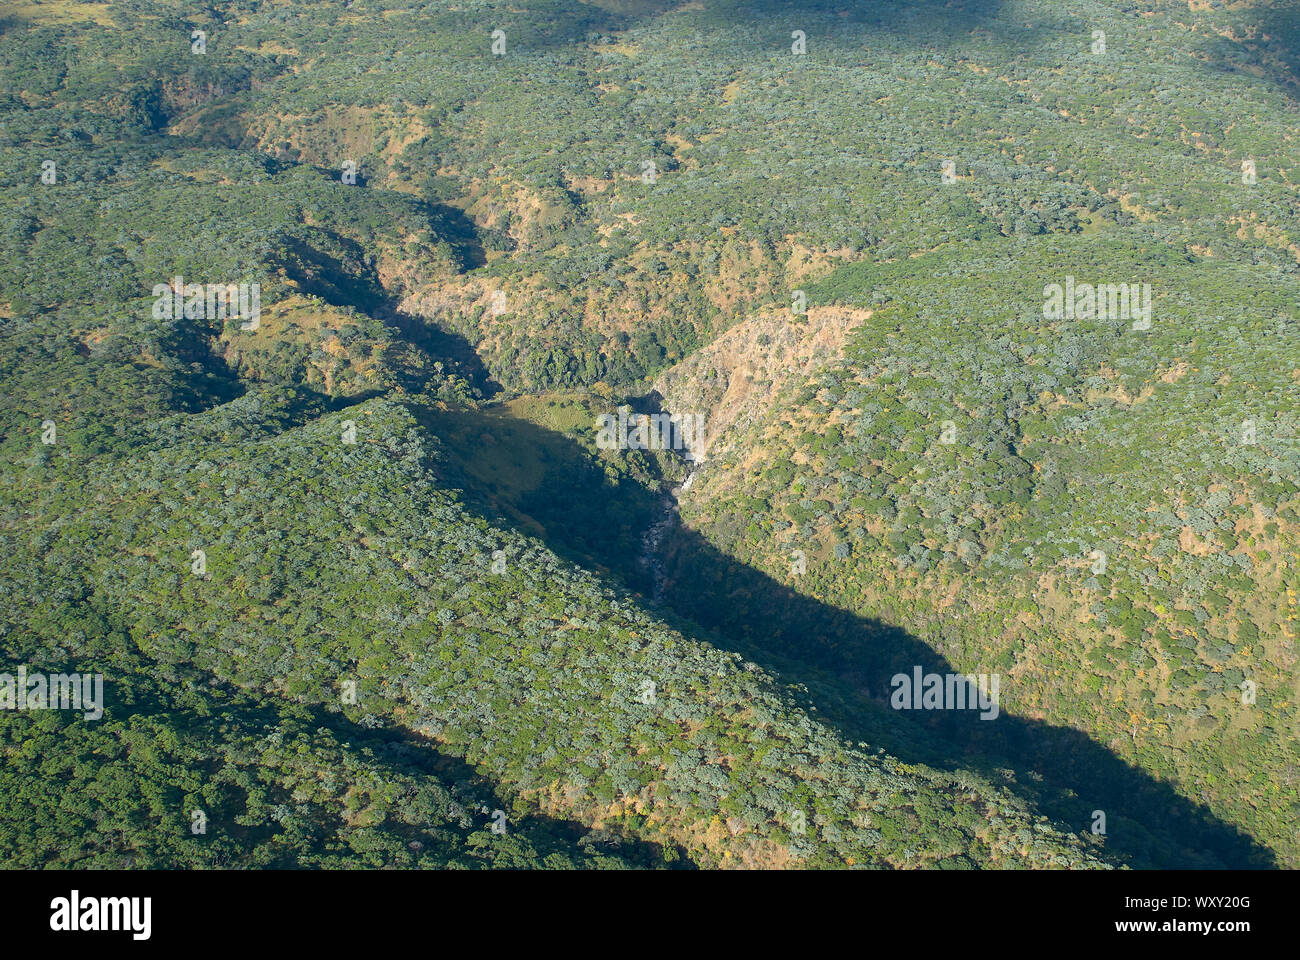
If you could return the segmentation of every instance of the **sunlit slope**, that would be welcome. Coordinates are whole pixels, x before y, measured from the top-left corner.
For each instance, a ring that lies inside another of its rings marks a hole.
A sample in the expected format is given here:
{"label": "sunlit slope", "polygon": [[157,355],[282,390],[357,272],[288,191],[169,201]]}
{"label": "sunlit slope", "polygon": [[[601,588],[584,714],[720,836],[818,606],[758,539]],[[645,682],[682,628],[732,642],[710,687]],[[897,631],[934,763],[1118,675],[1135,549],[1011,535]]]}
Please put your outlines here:
{"label": "sunlit slope", "polygon": [[[898,624],[965,671],[1000,670],[1007,711],[1074,728],[1270,845],[1292,863],[1297,794],[1296,503],[1300,450],[1294,399],[1300,364],[1293,309],[1300,286],[1294,272],[1191,256],[1116,231],[1100,239],[1018,241],[929,255],[908,263],[845,268],[809,291],[811,302],[875,310],[853,330],[840,356],[776,386],[776,394],[755,406],[768,380],[747,381],[754,369],[774,369],[814,324],[803,318],[769,318],[768,365],[705,353],[663,379],[670,404],[681,410],[714,404],[723,430],[682,505],[687,524],[733,556],[828,604]],[[1069,275],[1081,282],[1150,283],[1150,319],[1046,319],[1044,289]],[[864,676],[861,686],[878,693],[887,677]],[[791,569],[795,550],[807,556],[806,575]],[[823,655],[818,641],[808,640],[809,659]]]}
{"label": "sunlit slope", "polygon": [[[500,382],[523,390],[630,381],[675,362],[753,309],[776,303],[839,263],[899,259],[944,245],[1009,237],[1089,234],[1103,225],[1138,226],[1150,240],[1242,262],[1294,265],[1296,19],[1288,3],[1157,3],[1142,11],[1121,3],[1040,0],[789,5],[716,0],[681,4],[466,3],[453,5],[364,0],[343,11],[323,1],[204,13],[175,3],[109,4],[75,24],[75,3],[56,18],[20,13],[5,37],[7,82],[24,114],[13,141],[43,149],[11,174],[39,169],[38,159],[62,160],[70,173],[120,125],[190,144],[228,147],[316,167],[338,180],[354,168],[357,189],[402,191],[436,204],[457,223],[466,273],[422,276],[419,247],[388,276],[404,280],[403,303],[477,344]],[[38,116],[53,109],[82,132],[75,140],[53,136]],[[204,32],[203,53],[194,52],[192,31]]]}

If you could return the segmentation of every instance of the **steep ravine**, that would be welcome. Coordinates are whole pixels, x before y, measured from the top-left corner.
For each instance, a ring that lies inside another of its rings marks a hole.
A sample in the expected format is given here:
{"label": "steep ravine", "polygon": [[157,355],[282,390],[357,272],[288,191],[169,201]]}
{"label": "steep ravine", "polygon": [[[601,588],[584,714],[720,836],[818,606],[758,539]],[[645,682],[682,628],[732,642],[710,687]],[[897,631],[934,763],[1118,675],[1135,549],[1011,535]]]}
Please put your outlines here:
{"label": "steep ravine", "polygon": [[686,477],[679,483],[664,483],[661,517],[644,532],[641,564],[651,575],[654,600],[662,602],[664,585],[663,554],[673,529],[680,522],[679,505],[683,495],[702,488],[700,470],[716,444],[725,451],[730,427],[751,422],[796,375],[805,375],[839,354],[849,333],[870,316],[872,312],[842,308],[812,308],[805,316],[755,315],[734,326],[708,346],[661,374],[655,381],[655,396],[662,397],[661,410],[676,416],[702,416],[703,432],[681,450],[670,451],[685,465]]}

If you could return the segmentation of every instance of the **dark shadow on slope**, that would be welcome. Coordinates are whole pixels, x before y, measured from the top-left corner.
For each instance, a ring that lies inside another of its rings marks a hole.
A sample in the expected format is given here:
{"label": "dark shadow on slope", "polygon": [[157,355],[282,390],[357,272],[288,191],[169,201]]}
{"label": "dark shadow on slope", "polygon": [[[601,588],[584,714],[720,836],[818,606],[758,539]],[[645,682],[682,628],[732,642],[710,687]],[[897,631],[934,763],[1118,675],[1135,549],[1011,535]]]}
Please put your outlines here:
{"label": "dark shadow on slope", "polygon": [[[1237,829],[1076,730],[1001,712],[995,719],[981,720],[975,710],[895,710],[890,707],[891,678],[898,674],[960,672],[930,646],[897,626],[849,613],[802,595],[770,576],[726,557],[695,531],[679,527],[672,544],[664,597],[675,612],[713,630],[738,650],[788,680],[805,684],[820,717],[833,721],[850,739],[864,739],[903,758],[949,769],[970,768],[1032,800],[1041,811],[1079,834],[1089,831],[1095,809],[1105,811],[1108,823],[1107,849],[1135,865],[1167,868],[1262,867],[1274,865],[1271,852]],[[995,672],[977,665],[972,673]]]}
{"label": "dark shadow on slope", "polygon": [[[280,264],[303,291],[337,307],[350,308],[379,320],[394,331],[399,341],[386,357],[406,392],[417,393],[424,391],[430,378],[447,374],[462,378],[482,400],[501,392],[501,386],[493,379],[472,345],[463,337],[400,310],[398,302],[383,288],[372,266],[357,266],[366,263],[365,250],[354,241],[335,235],[332,239],[348,252],[348,262],[291,238],[284,239]],[[411,346],[420,354],[416,363],[398,352],[403,345]]]}
{"label": "dark shadow on slope", "polygon": [[472,270],[486,265],[487,257],[485,248],[480,238],[479,228],[471,218],[460,208],[431,200],[425,200],[431,222],[439,229],[439,235],[448,241],[460,262],[461,270]]}
{"label": "dark shadow on slope", "polygon": [[1208,67],[1226,73],[1255,75],[1261,73],[1285,92],[1292,102],[1288,105],[1291,110],[1300,109],[1300,40],[1300,6],[1278,4],[1242,11],[1242,17],[1254,20],[1255,30],[1238,39],[1220,34],[1215,35],[1205,42],[1204,49],[1208,57]]}
{"label": "dark shadow on slope", "polygon": [[[348,853],[349,834],[338,832],[357,823],[331,815],[330,805],[292,793],[302,769],[294,770],[295,756],[315,765],[313,752],[293,749],[291,743],[317,743],[321,732],[383,781],[430,781],[446,793],[422,797],[412,808],[396,802],[390,812],[368,823],[376,833],[443,863],[454,859],[462,865],[547,866],[546,858],[555,854],[581,867],[585,857],[595,857],[606,867],[695,869],[681,847],[630,838],[535,812],[511,819],[507,831],[514,841],[503,854],[505,862],[474,858],[471,836],[491,831],[494,809],[510,810],[510,792],[434,741],[402,727],[357,722],[334,707],[275,699],[215,678],[182,660],[150,659],[122,640],[130,635],[132,616],[120,616],[105,601],[78,597],[32,631],[19,629],[0,636],[0,651],[6,659],[60,671],[68,666],[69,647],[82,643],[70,660],[113,678],[105,687],[105,726],[168,731],[161,750],[171,759],[199,747],[201,757],[186,771],[211,786],[206,810],[215,828],[188,841],[209,849],[188,863],[155,864],[149,866],[301,869],[305,852],[341,858],[360,857],[364,865],[377,867],[376,856],[391,857],[391,846],[370,841]],[[284,763],[277,763],[254,788],[232,770],[242,757],[247,770],[262,753],[252,746],[269,737],[278,748],[286,736]],[[147,796],[181,810],[185,792],[174,778],[151,779],[133,765]],[[293,810],[294,830],[264,812],[277,802]],[[73,622],[79,626],[74,641],[47,631]],[[227,841],[233,841],[249,862],[227,861]],[[29,808],[19,819],[38,820],[41,811]],[[185,652],[171,648],[169,656],[183,659]]]}
{"label": "dark shadow on slope", "polygon": [[[401,727],[364,727],[339,713],[301,704],[250,703],[243,694],[237,694],[234,703],[227,701],[220,713],[203,716],[178,711],[162,714],[143,712],[149,721],[161,721],[203,742],[221,743],[234,734],[255,739],[288,729],[302,735],[326,730],[346,753],[367,760],[386,782],[400,778],[429,779],[447,791],[452,802],[441,820],[431,821],[391,814],[375,825],[378,832],[398,838],[408,849],[419,850],[434,836],[451,833],[464,845],[473,834],[491,830],[495,810],[510,810],[509,794],[461,758],[446,752],[434,742]],[[546,857],[557,856],[581,868],[585,856],[604,859],[603,866],[624,869],[696,869],[682,848],[638,839],[535,812],[509,820],[508,833],[525,844],[512,852],[518,857],[531,850],[532,861],[505,863],[507,867],[547,867]],[[271,819],[249,820],[237,802],[228,809],[215,808],[208,812],[224,824],[223,833],[247,850],[256,846],[273,847],[280,829]],[[272,869],[302,869],[299,844],[284,843],[282,856],[260,867]],[[336,826],[329,820],[316,826],[322,835],[312,838],[320,849],[347,856],[328,832]],[[476,863],[467,848],[429,851],[442,864],[448,856],[463,865]],[[269,798],[292,804],[288,790],[271,787]],[[229,772],[216,763],[204,773],[217,781]],[[236,800],[233,787],[227,787],[226,801]],[[206,688],[206,677],[195,681]],[[121,720],[121,712],[109,715]],[[494,865],[489,859],[478,865]],[[374,846],[366,852],[373,858]]]}
{"label": "dark shadow on slope", "polygon": [[[811,57],[821,42],[858,48],[879,38],[906,38],[926,42],[961,42],[978,31],[996,39],[1010,50],[1032,50],[1040,40],[1076,34],[1089,38],[1091,28],[1072,13],[1040,7],[1031,12],[1014,7],[1004,12],[1004,0],[708,0],[690,8],[669,0],[593,0],[564,10],[548,27],[521,33],[516,49],[525,54],[531,51],[557,52],[573,43],[647,26],[662,16],[691,17],[696,28],[730,30],[741,24],[775,50],[788,49],[793,29],[804,30]],[[1240,11],[1246,27],[1257,27],[1240,40],[1218,35],[1207,46],[1211,67],[1229,72],[1260,70],[1294,97],[1300,90],[1300,9],[1280,1]]]}
{"label": "dark shadow on slope", "polygon": [[[1002,8],[1002,0],[911,0],[905,3],[883,0],[707,0],[700,5],[688,7],[679,0],[590,0],[586,3],[560,6],[558,14],[542,26],[525,19],[515,27],[513,50],[524,56],[533,53],[557,54],[573,44],[650,25],[661,16],[692,17],[698,27],[716,26],[732,31],[739,25],[772,42],[774,50],[789,49],[792,30],[803,29],[812,45],[823,40],[860,42],[865,30],[901,34],[933,32],[958,38],[978,27],[1000,32],[1004,28],[1023,36],[1023,24],[994,22]],[[511,23],[501,23],[510,32]]]}
{"label": "dark shadow on slope", "polygon": [[176,397],[174,405],[176,409],[191,413],[197,413],[231,401],[245,393],[247,386],[215,350],[207,330],[191,321],[179,321],[158,341],[159,355],[163,357],[173,357],[185,372],[185,381],[188,389],[185,395]]}
{"label": "dark shadow on slope", "polygon": [[[328,729],[343,748],[360,756],[371,756],[396,773],[416,777],[432,777],[461,802],[461,812],[475,825],[462,831],[487,829],[491,824],[491,810],[510,807],[505,793],[463,759],[446,752],[433,741],[403,727],[364,727],[340,714],[313,706],[293,708],[307,712],[301,726],[310,729]],[[551,853],[605,856],[623,861],[622,866],[645,868],[696,869],[683,849],[596,830],[575,821],[562,820],[535,812],[512,822],[508,831],[526,840],[542,858]],[[385,828],[404,834],[409,841],[419,841],[421,824],[389,817]],[[255,709],[266,729],[274,729],[283,719],[276,709],[260,706]],[[470,804],[486,800],[492,806],[470,809]],[[240,720],[254,719],[243,715]]]}
{"label": "dark shadow on slope", "polygon": [[[1043,40],[1076,34],[1089,39],[1091,28],[1072,13],[1040,7],[1032,12],[1004,8],[1003,0],[706,0],[692,8],[670,0],[592,0],[563,8],[544,26],[525,21],[517,25],[514,51],[526,56],[531,53],[560,54],[577,42],[614,42],[618,33],[652,25],[660,17],[689,18],[694,36],[744,26],[756,40],[776,51],[788,50],[794,29],[805,32],[809,56],[814,58],[819,43],[854,49],[880,42],[915,41],[919,50],[930,44],[959,45],[978,33],[995,39],[1010,51],[1033,51]],[[1300,9],[1280,1],[1240,11],[1244,29],[1241,38],[1209,34],[1205,41],[1206,68],[1231,73],[1262,73],[1295,99],[1300,96]]]}
{"label": "dark shadow on slope", "polygon": [[[1104,810],[1109,824],[1104,848],[1113,859],[1140,867],[1178,868],[1267,867],[1276,865],[1271,851],[1078,731],[1002,712],[996,719],[982,720],[972,711],[896,711],[889,707],[890,678],[898,673],[958,673],[935,649],[900,628],[826,605],[724,554],[698,534],[679,525],[669,536],[661,604],[652,602],[649,579],[628,554],[638,542],[633,528],[662,514],[662,494],[630,481],[611,483],[579,442],[494,410],[445,414],[427,411],[419,415],[435,434],[458,437],[444,444],[446,481],[463,488],[467,505],[494,521],[516,526],[575,563],[613,573],[667,620],[686,632],[757,662],[786,683],[802,686],[814,715],[838,729],[846,739],[883,748],[903,761],[976,771],[1035,803],[1042,812],[1077,834],[1089,834],[1095,810]],[[485,470],[476,465],[477,439],[507,447],[500,471]],[[527,472],[511,476],[510,463]]]}
{"label": "dark shadow on slope", "polygon": [[543,540],[559,554],[600,574],[609,575],[648,597],[653,585],[637,560],[643,534],[661,513],[661,502],[630,477],[611,477],[570,438],[509,415],[501,406],[480,410],[444,410],[412,405],[412,412],[440,439],[443,458],[436,467],[444,484],[462,490],[465,500],[476,512]]}
{"label": "dark shadow on slope", "polygon": [[[403,773],[435,776],[441,784],[451,785],[453,794],[461,791],[478,797],[487,794],[496,798],[501,807],[507,807],[506,796],[494,783],[461,758],[447,753],[433,741],[405,728],[364,728],[341,715],[313,709],[312,714],[316,726],[329,728],[343,746],[358,753],[377,756]],[[549,852],[570,853],[593,853],[621,859],[628,866],[647,868],[696,869],[683,848],[622,836],[608,831],[596,830],[575,821],[562,820],[535,812],[512,824],[511,831],[524,836],[543,857]],[[490,824],[490,809],[465,810],[481,828]]]}

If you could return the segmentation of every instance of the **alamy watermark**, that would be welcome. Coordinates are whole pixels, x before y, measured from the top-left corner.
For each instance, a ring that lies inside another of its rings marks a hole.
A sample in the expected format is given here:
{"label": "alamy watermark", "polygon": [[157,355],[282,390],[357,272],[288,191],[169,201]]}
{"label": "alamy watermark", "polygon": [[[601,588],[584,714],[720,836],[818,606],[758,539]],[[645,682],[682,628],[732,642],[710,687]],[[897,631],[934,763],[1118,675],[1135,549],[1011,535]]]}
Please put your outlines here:
{"label": "alamy watermark", "polygon": [[68,897],[57,897],[50,901],[51,914],[49,925],[51,930],[57,932],[130,932],[135,941],[149,940],[151,935],[151,897],[84,897],[74,888]]}
{"label": "alamy watermark", "polygon": [[169,320],[190,319],[224,320],[228,318],[241,320],[240,329],[246,331],[256,331],[260,325],[260,283],[200,284],[186,284],[181,276],[176,276],[168,283],[154,285],[151,295],[155,298],[152,310],[152,318]]}
{"label": "alamy watermark", "polygon": [[1069,319],[1133,320],[1133,330],[1150,330],[1152,310],[1151,288],[1149,283],[1076,284],[1073,275],[1066,275],[1064,284],[1052,283],[1043,288],[1044,301],[1043,318],[1054,320]]}
{"label": "alamy watermark", "polygon": [[915,666],[911,675],[900,673],[891,677],[891,706],[897,710],[979,710],[981,720],[993,720],[999,715],[1000,674],[924,674],[921,666]]}
{"label": "alamy watermark", "polygon": [[704,414],[630,414],[630,408],[626,405],[618,408],[618,414],[602,414],[597,419],[597,447],[602,450],[685,450],[685,459],[695,460],[692,450],[697,448],[704,436]]}
{"label": "alamy watermark", "polygon": [[39,672],[28,672],[26,666],[19,666],[14,674],[0,673],[0,709],[20,711],[37,710],[65,710],[82,711],[85,720],[99,720],[103,714],[103,674],[46,674]]}

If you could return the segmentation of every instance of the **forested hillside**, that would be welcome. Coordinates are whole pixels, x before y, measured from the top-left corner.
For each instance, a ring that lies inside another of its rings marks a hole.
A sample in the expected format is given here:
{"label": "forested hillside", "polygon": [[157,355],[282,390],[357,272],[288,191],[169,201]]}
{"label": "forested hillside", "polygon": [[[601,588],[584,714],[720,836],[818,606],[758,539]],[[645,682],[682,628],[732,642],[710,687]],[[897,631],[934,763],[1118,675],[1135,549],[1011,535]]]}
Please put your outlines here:
{"label": "forested hillside", "polygon": [[[1296,676],[1300,237],[1295,5],[1057,0],[430,2],[412,0],[52,3],[0,3],[0,583],[0,671],[103,674],[103,717],[58,710],[0,710],[0,861],[7,866],[569,868],[808,867],[1252,867],[1300,865],[1300,690]],[[911,670],[1000,677],[998,716],[897,710],[890,682]],[[620,411],[697,416],[705,432],[693,451],[608,448],[597,425]],[[1050,309],[1052,285],[1125,285],[1124,314]],[[214,312],[212,286],[254,294],[255,316]]]}

